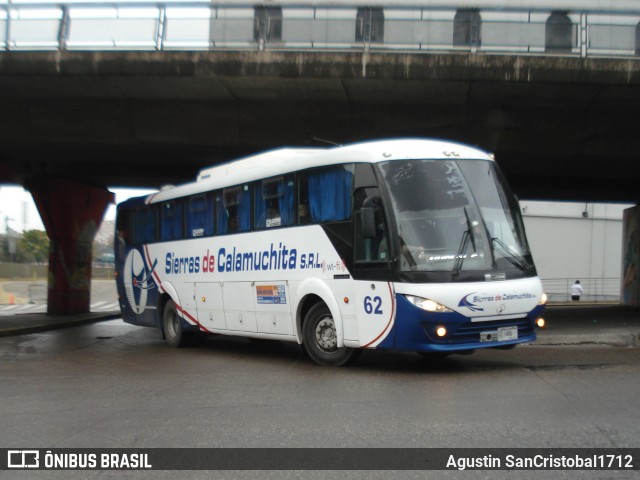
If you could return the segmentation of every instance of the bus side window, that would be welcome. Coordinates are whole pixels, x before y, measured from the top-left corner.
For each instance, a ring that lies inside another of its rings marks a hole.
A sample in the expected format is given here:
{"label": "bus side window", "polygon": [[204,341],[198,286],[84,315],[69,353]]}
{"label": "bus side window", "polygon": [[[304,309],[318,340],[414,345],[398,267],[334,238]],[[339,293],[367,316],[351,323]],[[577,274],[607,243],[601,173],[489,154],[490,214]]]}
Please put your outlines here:
{"label": "bus side window", "polygon": [[213,235],[214,229],[214,214],[213,203],[211,194],[201,194],[189,198],[186,215],[187,237],[194,238]]}
{"label": "bus side window", "polygon": [[351,215],[351,200],[353,180],[353,172],[349,165],[311,171],[301,177],[299,206],[307,205],[311,223],[348,220]]}
{"label": "bus side window", "polygon": [[246,184],[241,186],[226,188],[219,192],[216,199],[218,220],[217,223],[219,234],[242,232],[250,230],[251,226],[251,193],[249,184]]}
{"label": "bus side window", "polygon": [[294,194],[295,188],[293,175],[287,175],[256,182],[254,195],[255,203],[255,228],[259,229],[290,225],[293,223],[294,200]]}
{"label": "bus side window", "polygon": [[133,244],[145,244],[157,241],[157,210],[155,206],[151,205],[151,206],[140,208],[135,211],[134,218],[134,229]]}
{"label": "bus side window", "polygon": [[161,241],[167,241],[181,239],[184,237],[183,203],[178,200],[161,203],[161,220],[160,225],[161,237]]}

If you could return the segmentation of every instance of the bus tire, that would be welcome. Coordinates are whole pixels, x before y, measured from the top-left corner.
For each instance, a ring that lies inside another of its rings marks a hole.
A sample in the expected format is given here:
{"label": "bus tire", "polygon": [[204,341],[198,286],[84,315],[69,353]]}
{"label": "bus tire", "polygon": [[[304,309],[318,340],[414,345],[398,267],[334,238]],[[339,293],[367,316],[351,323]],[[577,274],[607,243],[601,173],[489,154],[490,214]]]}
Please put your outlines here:
{"label": "bus tire", "polygon": [[304,348],[309,357],[318,364],[324,366],[342,366],[354,360],[361,351],[346,347],[337,348],[337,334],[334,320],[328,307],[323,303],[318,303],[310,308],[305,318],[303,329]]}
{"label": "bus tire", "polygon": [[184,347],[187,343],[187,336],[183,330],[180,318],[177,313],[177,309],[174,300],[169,299],[166,304],[163,311],[163,325],[164,335],[168,345],[177,348]]}

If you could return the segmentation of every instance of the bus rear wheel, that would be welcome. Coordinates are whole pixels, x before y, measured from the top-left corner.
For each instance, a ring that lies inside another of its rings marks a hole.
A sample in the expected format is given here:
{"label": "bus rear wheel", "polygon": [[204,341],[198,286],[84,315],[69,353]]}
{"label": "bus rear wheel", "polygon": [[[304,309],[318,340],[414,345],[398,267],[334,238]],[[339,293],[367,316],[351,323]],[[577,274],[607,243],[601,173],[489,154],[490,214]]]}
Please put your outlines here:
{"label": "bus rear wheel", "polygon": [[174,300],[168,300],[164,308],[163,315],[163,327],[165,339],[170,346],[178,348],[185,346],[187,343],[187,336],[183,329],[180,318],[178,315],[176,306]]}
{"label": "bus rear wheel", "polygon": [[322,303],[318,303],[312,307],[306,315],[303,329],[304,349],[312,360],[318,364],[324,366],[342,366],[354,360],[361,351],[345,347],[338,348],[337,343],[337,334],[334,320],[328,307]]}

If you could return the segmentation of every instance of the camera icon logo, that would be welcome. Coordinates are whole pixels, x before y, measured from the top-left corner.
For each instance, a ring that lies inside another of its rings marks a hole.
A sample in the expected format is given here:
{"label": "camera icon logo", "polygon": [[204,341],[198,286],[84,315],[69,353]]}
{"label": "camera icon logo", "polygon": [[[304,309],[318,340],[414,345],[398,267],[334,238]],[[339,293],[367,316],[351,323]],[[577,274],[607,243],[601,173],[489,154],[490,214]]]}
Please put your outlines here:
{"label": "camera icon logo", "polygon": [[7,468],[18,468],[22,469],[29,468],[39,468],[39,458],[40,452],[37,450],[8,450],[7,455]]}

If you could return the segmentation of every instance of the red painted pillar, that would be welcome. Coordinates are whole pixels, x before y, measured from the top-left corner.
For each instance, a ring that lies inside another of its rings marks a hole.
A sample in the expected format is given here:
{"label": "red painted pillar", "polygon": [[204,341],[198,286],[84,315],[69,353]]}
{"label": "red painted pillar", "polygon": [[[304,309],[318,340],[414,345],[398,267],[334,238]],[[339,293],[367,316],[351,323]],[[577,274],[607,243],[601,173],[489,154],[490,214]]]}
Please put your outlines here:
{"label": "red painted pillar", "polygon": [[106,189],[63,179],[52,179],[37,178],[27,181],[25,186],[32,194],[46,229],[50,242],[48,292],[48,314],[68,314],[81,313],[90,311],[90,301],[92,246],[95,235],[108,205],[114,202],[114,194]]}

